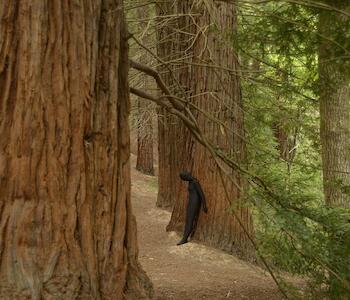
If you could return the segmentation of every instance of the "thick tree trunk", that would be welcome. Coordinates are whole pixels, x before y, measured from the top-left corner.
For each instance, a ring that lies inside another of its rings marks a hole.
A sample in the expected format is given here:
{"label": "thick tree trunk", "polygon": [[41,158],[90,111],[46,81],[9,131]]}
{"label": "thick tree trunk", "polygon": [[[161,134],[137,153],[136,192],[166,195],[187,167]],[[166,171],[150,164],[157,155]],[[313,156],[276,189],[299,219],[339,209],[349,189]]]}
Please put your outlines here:
{"label": "thick tree trunk", "polygon": [[[347,52],[338,45],[343,45],[348,38],[349,30],[349,21],[347,17],[339,13],[331,13],[326,10],[320,14],[319,25],[319,32],[321,37],[321,41],[319,49],[319,69],[320,91],[320,112],[323,173],[324,189],[326,203],[335,206],[350,208],[350,74],[349,70],[350,64],[348,59],[344,59],[350,49],[348,47]],[[350,11],[350,6],[348,1],[339,1],[328,1],[330,5],[335,6],[340,10]]]}
{"label": "thick tree trunk", "polygon": [[[166,209],[172,209],[175,202],[178,197],[178,174],[185,163],[188,154],[183,151],[185,143],[185,139],[187,135],[183,134],[186,130],[183,124],[175,117],[171,115],[163,108],[158,108],[158,153],[159,157],[158,164],[159,169],[157,206]],[[171,1],[164,1],[156,5],[157,15],[159,17],[157,29],[157,55],[166,62],[175,60],[181,56],[179,50],[181,37],[177,30],[180,26],[178,22],[184,19],[173,17],[177,12],[176,4]],[[171,88],[172,92],[183,97],[182,88],[179,83],[180,73],[176,66],[170,64],[165,66],[159,66],[158,70],[167,86]],[[187,66],[181,65],[184,69],[181,73],[188,75]]]}
{"label": "thick tree trunk", "polygon": [[159,207],[170,210],[173,206],[175,199],[174,184],[173,175],[171,172],[172,167],[174,163],[170,161],[172,157],[171,153],[174,151],[174,146],[170,142],[171,135],[172,137],[170,126],[172,119],[176,122],[179,122],[168,114],[164,108],[158,108],[158,175],[158,192],[156,205]]}
{"label": "thick tree trunk", "polygon": [[[172,180],[171,168],[175,160],[171,161],[171,153],[174,149],[173,144],[169,143],[174,128],[172,125],[172,118],[164,108],[160,107],[157,109],[158,119],[158,192],[156,206],[166,209],[171,209],[174,203],[172,195],[175,195],[173,188],[174,186]],[[170,23],[169,26],[161,26],[157,24],[157,55],[163,59],[171,59],[170,54],[175,43],[174,41],[174,37],[171,37],[172,32],[171,28],[173,28]],[[158,18],[158,23],[162,24],[164,18],[173,11],[169,1],[165,1],[156,4],[156,13]],[[168,86],[171,86],[171,76],[165,67],[159,66],[158,70],[161,74],[164,81]]]}
{"label": "thick tree trunk", "polygon": [[[202,5],[195,7],[191,1],[180,1],[172,7],[178,7],[176,12],[179,16],[177,20],[178,36],[172,33],[173,43],[169,48],[176,49],[182,58],[182,62],[177,63],[177,69],[173,71],[181,88],[179,92],[175,89],[174,93],[187,96],[191,103],[223,123],[223,127],[198,111],[194,110],[200,127],[210,141],[229,153],[240,163],[244,163],[245,154],[242,103],[238,73],[237,57],[228,44],[222,41],[222,37],[214,30],[215,26],[221,33],[234,30],[236,23],[233,5],[220,3],[208,2],[210,7]],[[160,181],[164,180],[164,185],[160,187],[160,193],[166,191],[175,203],[170,223],[166,229],[183,232],[185,213],[187,202],[187,192],[185,184],[179,180],[178,173],[184,169],[190,171],[199,179],[207,198],[209,210],[208,216],[201,213],[199,220],[195,238],[211,245],[248,258],[253,256],[252,246],[237,219],[229,210],[234,209],[236,214],[242,221],[247,231],[253,236],[252,218],[248,208],[243,208],[241,200],[246,184],[239,174],[229,171],[234,179],[235,184],[224,178],[225,183],[230,199],[227,199],[220,172],[209,152],[196,142],[192,138],[187,130],[177,125],[175,129],[164,127],[164,136],[169,138],[165,148],[168,152],[166,158],[175,159],[176,166],[170,164],[167,176],[160,170]],[[224,125],[228,128],[233,130],[234,134],[229,130],[225,130]],[[202,33],[197,32],[198,28],[203,29]],[[165,61],[166,53],[162,57]],[[207,67],[212,64],[216,67]]]}
{"label": "thick tree trunk", "polygon": [[[154,175],[154,168],[153,145],[154,144],[153,137],[153,103],[150,102],[143,99],[137,99],[138,113],[138,147],[136,169],[145,174]],[[142,21],[140,24],[141,39],[143,44],[147,44],[148,40],[151,39],[151,33],[143,31],[148,27],[146,21]],[[150,17],[149,8],[146,6],[138,8],[137,15],[140,20],[147,20]],[[149,91],[151,86],[149,76],[141,73],[141,88]],[[150,64],[151,60],[150,55],[144,49],[140,49],[140,54],[141,53],[139,61],[144,64]]]}
{"label": "thick tree trunk", "polygon": [[149,280],[137,262],[136,223],[131,211],[130,196],[129,144],[128,114],[129,108],[127,76],[128,71],[122,9],[122,1],[105,0],[101,1],[86,0],[82,2],[54,0],[13,1],[5,0],[0,2],[0,193],[0,299],[148,299],[152,290]]}
{"label": "thick tree trunk", "polygon": [[[349,17],[337,12],[325,10],[320,13],[319,20],[319,30],[321,41],[319,48],[320,114],[320,128],[322,151],[323,177],[325,200],[328,205],[335,207],[350,208],[350,74],[349,72],[350,62],[347,57],[350,50],[349,43],[345,43],[348,39],[350,33],[349,26]],[[330,298],[335,300],[342,299],[349,299],[349,292],[339,280],[332,273],[329,278]],[[348,243],[349,239],[346,234],[342,236],[338,235],[329,237],[330,248],[333,250],[330,254],[330,261],[334,260],[333,266],[343,269],[344,275],[348,266],[343,264],[339,265],[339,261],[336,248],[332,244]],[[328,5],[332,6],[339,10],[350,12],[350,2],[337,0],[335,1],[326,1]],[[347,276],[346,280],[350,281],[350,276]]]}

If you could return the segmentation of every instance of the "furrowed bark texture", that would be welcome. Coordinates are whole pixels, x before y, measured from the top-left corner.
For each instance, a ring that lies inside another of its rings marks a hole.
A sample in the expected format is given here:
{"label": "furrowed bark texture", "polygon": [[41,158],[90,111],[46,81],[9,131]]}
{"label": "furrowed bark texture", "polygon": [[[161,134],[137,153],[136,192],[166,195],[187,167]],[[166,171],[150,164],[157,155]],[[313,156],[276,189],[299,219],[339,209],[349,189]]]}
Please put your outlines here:
{"label": "furrowed bark texture", "polygon": [[[186,150],[186,142],[190,137],[185,127],[179,119],[169,113],[163,108],[158,108],[158,165],[159,169],[157,206],[166,209],[172,209],[175,202],[180,196],[178,190],[179,173],[187,163],[190,154]],[[157,31],[157,53],[160,58],[167,62],[183,58],[180,50],[181,44],[186,44],[188,37],[178,32],[178,28],[185,26],[181,23],[187,19],[171,16],[178,12],[177,5],[182,2],[185,6],[188,1],[163,1],[156,4],[157,14],[160,24]],[[180,62],[180,67],[171,64],[159,66],[158,70],[161,75],[164,82],[172,91],[175,95],[184,96],[184,89],[186,89],[188,75],[188,66]]]}
{"label": "furrowed bark texture", "polygon": [[129,111],[127,49],[125,42],[122,6],[122,1],[102,0],[69,1],[53,0],[14,1],[6,0],[0,2],[0,141],[0,299],[148,299],[152,290],[148,279],[138,264],[137,257],[136,224],[131,211],[130,198],[129,141],[128,116]]}
{"label": "furrowed bark texture", "polygon": [[[136,169],[145,174],[154,175],[154,168],[153,145],[154,144],[153,137],[153,114],[154,106],[152,102],[141,99],[137,99],[138,113],[138,147]],[[145,44],[147,44],[148,40],[152,38],[151,33],[143,31],[148,29],[148,25],[146,21],[140,22],[140,30],[142,34],[141,41]],[[146,20],[150,17],[149,8],[147,6],[138,8],[137,15],[140,20]],[[151,85],[149,76],[145,74],[140,74],[141,85],[143,90],[150,90]],[[151,63],[150,54],[143,49],[138,51],[141,53],[139,61],[144,64],[148,64]]]}
{"label": "furrowed bark texture", "polygon": [[[168,123],[170,117],[164,108],[158,106],[157,110],[158,120],[158,192],[156,206],[166,209],[171,209],[173,204],[170,197],[172,185],[170,180],[171,176],[169,168],[170,152],[171,148],[166,146],[170,143],[168,143],[166,132],[167,128],[170,130]],[[171,50],[172,41],[168,39],[171,31],[166,27],[161,27],[157,26],[157,55],[161,58],[166,58]],[[156,4],[156,13],[159,20],[169,12],[172,10],[169,2],[165,1]],[[162,74],[162,78],[169,87],[169,76],[163,67],[158,67],[158,71]]]}
{"label": "furrowed bark texture", "polygon": [[[326,203],[335,206],[350,208],[350,75],[349,70],[350,64],[347,58],[350,49],[348,41],[349,31],[349,17],[339,13],[331,13],[326,10],[320,13],[319,26],[319,32],[321,36],[321,41],[319,49],[319,69],[320,91],[320,118],[321,124],[320,128],[321,134],[323,173],[324,190]],[[334,6],[338,9],[350,12],[350,8],[349,1],[338,1],[327,1],[328,4]]]}
{"label": "furrowed bark texture", "polygon": [[[183,35],[174,47],[180,52],[184,63],[179,63],[175,71],[182,91],[192,103],[215,119],[221,121],[222,125],[195,109],[193,110],[202,131],[210,142],[216,145],[224,151],[229,152],[236,161],[243,163],[245,158],[244,131],[244,125],[237,58],[234,51],[226,43],[222,35],[231,34],[235,30],[236,22],[234,5],[209,1],[205,4],[195,5],[190,1],[179,1],[177,5],[179,35]],[[179,180],[178,173],[184,169],[189,170],[200,181],[207,199],[209,211],[207,215],[201,213],[196,231],[195,238],[211,245],[239,255],[248,258],[253,256],[252,246],[237,220],[229,210],[234,209],[249,233],[253,236],[253,228],[251,215],[248,208],[243,207],[241,199],[245,186],[245,182],[239,174],[227,169],[231,174],[238,188],[225,177],[224,181],[231,201],[227,200],[221,176],[215,162],[207,150],[195,141],[186,129],[176,126],[177,138],[170,140],[168,144],[174,149],[174,155],[177,166],[170,169],[173,184],[169,192],[176,198],[171,220],[166,230],[183,231],[185,214],[187,202],[187,185]],[[171,132],[166,136],[174,136]],[[164,132],[170,132],[168,128]],[[233,131],[227,130],[225,126]]]}
{"label": "furrowed bark texture", "polygon": [[152,112],[152,106],[149,104],[154,104],[143,99],[138,99],[139,128],[138,129],[138,147],[136,169],[141,172],[148,175],[154,175],[154,168],[153,145],[153,135]]}
{"label": "furrowed bark texture", "polygon": [[[322,149],[323,184],[326,204],[330,206],[350,209],[350,77],[349,72],[350,62],[349,58],[350,46],[349,42],[350,26],[350,18],[337,12],[322,11],[319,16],[319,32],[320,36],[319,55],[320,121],[320,133]],[[343,248],[330,246],[330,264],[341,271],[345,282],[349,282],[350,278],[349,271],[349,263],[344,262],[340,264],[339,259],[344,253],[345,248],[350,242],[349,234],[339,234],[329,236],[329,245],[340,245],[344,243]],[[333,274],[329,275],[329,298],[333,300],[344,299],[350,299],[349,288]],[[350,12],[350,1],[335,0],[333,1],[325,1],[325,3],[342,11]]]}

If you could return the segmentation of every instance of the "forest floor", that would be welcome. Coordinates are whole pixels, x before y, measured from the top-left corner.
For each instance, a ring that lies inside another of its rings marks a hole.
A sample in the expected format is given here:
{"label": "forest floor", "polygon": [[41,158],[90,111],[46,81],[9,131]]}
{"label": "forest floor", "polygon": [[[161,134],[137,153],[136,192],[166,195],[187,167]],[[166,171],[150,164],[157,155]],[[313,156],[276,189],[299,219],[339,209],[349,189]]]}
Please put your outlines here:
{"label": "forest floor", "polygon": [[247,263],[233,256],[218,250],[193,242],[180,246],[175,245],[182,238],[174,232],[166,232],[165,228],[170,219],[170,212],[160,209],[155,206],[157,194],[157,178],[139,173],[135,168],[135,158],[132,154],[132,200],[133,210],[137,220],[138,228],[139,258],[141,263],[154,285],[156,300],[193,300],[206,299],[210,300],[229,299],[242,299],[275,300],[282,298],[272,279],[260,268],[252,264]]}

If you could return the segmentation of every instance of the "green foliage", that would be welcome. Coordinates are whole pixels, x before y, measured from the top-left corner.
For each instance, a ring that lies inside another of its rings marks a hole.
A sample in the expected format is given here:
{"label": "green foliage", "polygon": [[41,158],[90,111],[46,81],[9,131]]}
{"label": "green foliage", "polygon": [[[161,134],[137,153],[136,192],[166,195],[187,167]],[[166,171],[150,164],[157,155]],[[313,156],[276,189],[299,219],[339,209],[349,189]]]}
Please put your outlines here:
{"label": "green foliage", "polygon": [[[277,270],[287,271],[293,274],[305,276],[309,287],[302,296],[307,299],[325,298],[350,299],[350,210],[330,207],[324,203],[322,181],[320,143],[319,132],[317,56],[317,50],[320,39],[328,37],[320,36],[317,27],[319,8],[279,1],[272,1],[262,5],[251,4],[239,1],[239,23],[238,34],[232,35],[232,42],[239,51],[242,64],[242,84],[244,100],[245,120],[248,142],[247,146],[249,171],[255,174],[265,184],[268,190],[252,180],[249,195],[253,205],[259,254],[266,258]],[[282,155],[283,146],[288,150],[288,155]],[[348,192],[349,187],[343,186],[344,192]],[[291,294],[294,299],[297,294]]]}
{"label": "green foliage", "polygon": [[[262,193],[261,189],[251,189],[250,199],[253,199],[255,210],[255,219],[257,239],[260,254],[266,258],[277,268],[295,274],[304,275],[309,279],[310,290],[307,299],[321,296],[317,293],[321,291],[324,286],[330,286],[333,280],[337,289],[337,294],[348,295],[349,291],[350,241],[350,215],[349,210],[338,208],[331,208],[325,205],[322,198],[320,176],[310,168],[306,171],[302,168],[295,167],[291,175],[286,177],[283,165],[277,163],[271,166],[257,170],[260,178],[269,186],[273,188],[273,196],[269,193]],[[326,289],[325,293],[330,292]]]}

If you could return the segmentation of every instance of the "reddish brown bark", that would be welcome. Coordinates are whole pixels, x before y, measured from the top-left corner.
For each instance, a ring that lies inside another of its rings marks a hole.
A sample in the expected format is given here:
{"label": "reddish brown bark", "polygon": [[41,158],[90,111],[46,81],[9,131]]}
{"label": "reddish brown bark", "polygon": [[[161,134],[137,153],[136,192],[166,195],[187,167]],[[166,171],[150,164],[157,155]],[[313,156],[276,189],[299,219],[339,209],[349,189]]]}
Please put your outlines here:
{"label": "reddish brown bark", "polygon": [[[138,154],[137,158],[136,169],[141,172],[148,175],[154,175],[154,171],[153,160],[154,162],[153,153],[153,135],[152,133],[153,129],[152,122],[148,122],[143,124],[144,128],[143,129],[138,131]],[[147,130],[147,134],[141,131],[143,130]]]}
{"label": "reddish brown bark", "polygon": [[[157,206],[167,209],[172,209],[174,203],[178,197],[178,174],[189,155],[184,150],[188,134],[185,134],[186,130],[183,124],[175,117],[171,115],[163,108],[158,108],[158,171],[159,169],[158,184],[159,187],[157,201]],[[182,54],[179,50],[181,37],[177,30],[179,23],[183,21],[183,18],[169,17],[168,16],[176,14],[177,8],[175,3],[168,1],[157,4],[157,14],[159,17],[159,22],[164,26],[158,26],[157,33],[157,55],[165,61],[170,61],[178,58]],[[167,86],[171,88],[172,92],[177,95],[184,96],[180,82],[186,81],[181,76],[176,66],[170,64],[166,66],[160,66],[158,70]],[[184,68],[181,74],[188,75],[187,66],[182,65]]]}
{"label": "reddish brown bark", "polygon": [[[154,144],[153,137],[153,111],[154,109],[152,103],[147,101],[143,99],[137,99],[138,111],[138,119],[137,136],[138,148],[136,165],[136,169],[141,172],[148,175],[154,175],[154,167],[153,144]],[[146,88],[147,84],[142,87]]]}
{"label": "reddish brown bark", "polygon": [[15,1],[5,0],[0,2],[0,136],[0,290],[0,299],[149,299],[152,290],[149,280],[137,262],[136,223],[131,211],[130,198],[129,141],[128,117],[129,106],[127,76],[128,70],[122,8],[122,1],[109,0],[80,2],[53,0]]}
{"label": "reddish brown bark", "polygon": [[[145,174],[154,175],[154,168],[153,145],[154,144],[153,137],[153,113],[154,109],[152,103],[143,99],[137,99],[138,113],[138,133],[138,147],[136,169]],[[139,25],[141,34],[141,42],[147,45],[152,38],[151,32],[144,32],[148,25],[146,21],[141,21]],[[150,16],[149,7],[144,6],[137,9],[137,17],[141,20],[147,20]],[[145,49],[139,49],[140,55],[139,61],[143,64],[151,64],[151,59],[150,55]],[[145,74],[140,74],[141,88],[144,90],[150,90],[151,86],[150,78]]]}
{"label": "reddish brown bark", "polygon": [[[183,61],[177,64],[177,69],[172,71],[177,81],[170,86],[181,87],[173,92],[186,97],[196,106],[211,116],[209,117],[195,109],[193,111],[197,117],[198,123],[202,131],[211,142],[232,155],[237,162],[244,163],[245,154],[242,103],[238,73],[239,72],[236,54],[220,35],[230,30],[234,30],[236,23],[233,5],[209,2],[210,8],[203,5],[194,6],[191,1],[187,2],[179,1],[176,5],[178,17],[176,27],[182,30],[177,35],[171,32],[163,33],[173,36],[169,48],[176,49]],[[168,143],[164,145],[165,160],[169,159],[167,173],[161,170],[160,163],[160,184],[164,181],[164,185],[160,187],[160,195],[164,198],[163,193],[175,202],[171,220],[166,230],[183,231],[185,213],[187,202],[187,193],[185,184],[180,181],[178,175],[181,170],[191,171],[199,180],[207,197],[209,211],[208,215],[201,214],[199,220],[195,238],[230,252],[236,252],[242,256],[249,257],[253,256],[252,248],[248,239],[236,218],[229,210],[234,207],[235,211],[242,221],[247,231],[253,236],[253,229],[251,215],[248,208],[244,208],[241,200],[245,185],[244,181],[239,174],[232,173],[236,184],[243,190],[241,191],[226,179],[224,180],[230,197],[229,202],[226,197],[220,174],[213,159],[206,149],[197,143],[183,126],[176,124],[175,129],[168,126],[164,128],[163,139],[168,138]],[[220,121],[225,125],[221,126],[214,120],[210,120],[210,117]],[[229,130],[223,130],[224,126],[234,130],[234,134]],[[165,61],[167,53],[165,49],[162,57]],[[205,30],[201,33],[197,32],[198,28]],[[214,31],[215,25],[220,33]],[[207,28],[211,23],[213,28]],[[192,14],[192,18],[187,15]]]}

